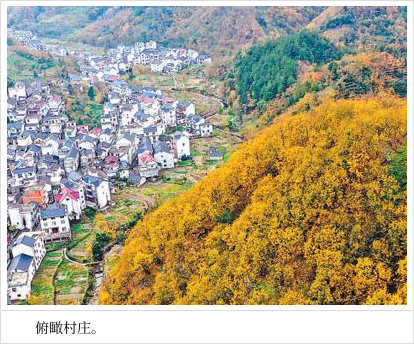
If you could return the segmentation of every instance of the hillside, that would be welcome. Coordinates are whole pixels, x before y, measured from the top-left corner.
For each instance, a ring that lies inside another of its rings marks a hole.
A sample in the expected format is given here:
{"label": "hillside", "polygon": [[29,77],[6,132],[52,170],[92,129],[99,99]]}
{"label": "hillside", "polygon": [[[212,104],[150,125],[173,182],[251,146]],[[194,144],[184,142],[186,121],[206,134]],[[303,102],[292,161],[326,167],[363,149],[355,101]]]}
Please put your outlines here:
{"label": "hillside", "polygon": [[129,45],[142,40],[155,40],[162,45],[193,48],[203,53],[211,54],[214,58],[215,74],[219,75],[223,67],[231,64],[231,60],[237,52],[269,37],[277,37],[288,34],[292,34],[308,25],[325,7],[163,7],[135,7],[131,6],[111,7],[8,7],[8,25],[13,28],[31,30],[41,38],[58,39],[62,42],[78,42],[88,44],[92,46],[115,47],[120,44]]}
{"label": "hillside", "polygon": [[130,233],[120,258],[104,281],[100,296],[101,304],[406,304],[406,159],[406,101],[390,96],[357,100],[328,101],[308,112],[282,116],[253,140],[242,145],[226,164],[211,173],[189,191],[145,216]]}
{"label": "hillside", "polygon": [[[226,77],[224,91],[228,96],[233,111],[240,114],[240,126],[246,135],[268,125],[274,117],[286,111],[293,113],[316,106],[329,99],[344,99],[372,96],[382,91],[395,94],[400,97],[406,97],[407,89],[407,69],[406,52],[407,46],[406,11],[401,7],[328,7],[308,24],[306,29],[287,36],[283,36],[254,45],[245,52],[237,55],[235,62]],[[244,125],[249,119],[253,119],[253,131],[250,125]]]}
{"label": "hillside", "polygon": [[320,30],[326,37],[340,46],[349,47],[356,51],[384,51],[392,54],[398,57],[405,57],[407,48],[406,39],[407,41],[407,26],[406,7],[401,7],[389,6],[385,7],[373,6],[344,6],[342,7],[329,7],[310,22],[307,26],[308,29]]}
{"label": "hillside", "polygon": [[[399,97],[405,98],[407,94],[407,67],[405,63],[387,52],[369,52],[353,55],[345,55],[340,59],[331,61],[319,66],[309,63],[298,62],[297,80],[282,92],[275,92],[273,98],[265,103],[260,99],[256,102],[250,102],[243,107],[250,112],[243,117],[247,120],[257,118],[257,127],[266,127],[276,116],[286,112],[294,114],[299,111],[308,110],[328,100],[337,99],[350,99],[364,97],[371,97],[385,92],[394,94]],[[240,102],[236,97],[234,104]],[[236,85],[236,81],[231,81]],[[242,94],[238,97],[242,98]]]}
{"label": "hillside", "polygon": [[154,39],[163,44],[192,47],[205,53],[210,53],[219,58],[233,56],[239,51],[268,38],[275,38],[285,35],[291,35],[305,28],[321,31],[329,39],[339,45],[353,48],[357,50],[386,51],[394,54],[406,54],[406,10],[402,7],[354,7],[350,6],[338,7],[311,6],[301,7],[169,7],[138,7],[128,6],[108,7],[90,6],[78,7],[58,6],[42,6],[20,7],[8,7],[8,25],[16,29],[30,29],[42,38],[55,38],[64,41],[75,41],[97,46],[112,47],[122,44],[132,44],[138,40]]}
{"label": "hillside", "polygon": [[340,51],[330,42],[315,32],[306,31],[302,31],[294,35],[286,36],[261,44],[256,45],[249,49],[246,54],[238,59],[235,65],[235,77],[234,86],[243,104],[253,101],[253,104],[262,101],[268,101],[274,98],[276,94],[282,93],[290,86],[296,82],[299,70],[299,63],[313,63],[319,65],[335,59],[339,59],[342,55]]}

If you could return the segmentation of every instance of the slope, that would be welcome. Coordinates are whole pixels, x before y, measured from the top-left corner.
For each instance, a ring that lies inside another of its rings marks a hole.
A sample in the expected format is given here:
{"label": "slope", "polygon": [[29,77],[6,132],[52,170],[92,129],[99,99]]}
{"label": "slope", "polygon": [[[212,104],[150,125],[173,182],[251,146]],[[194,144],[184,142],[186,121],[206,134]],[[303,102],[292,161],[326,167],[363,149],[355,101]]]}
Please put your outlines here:
{"label": "slope", "polygon": [[148,215],[132,230],[118,262],[104,281],[100,296],[101,304],[406,304],[406,192],[399,180],[406,170],[400,164],[406,138],[406,101],[390,96],[382,99],[328,101],[311,111],[292,116],[280,116],[274,124],[253,140],[242,145],[226,164],[214,171],[184,195],[162,206]]}

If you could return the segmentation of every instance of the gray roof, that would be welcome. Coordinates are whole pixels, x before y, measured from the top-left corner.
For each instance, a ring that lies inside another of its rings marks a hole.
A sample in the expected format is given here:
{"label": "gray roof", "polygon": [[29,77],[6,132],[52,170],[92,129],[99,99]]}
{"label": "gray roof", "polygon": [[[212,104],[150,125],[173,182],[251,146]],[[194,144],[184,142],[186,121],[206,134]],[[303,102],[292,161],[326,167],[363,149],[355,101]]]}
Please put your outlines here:
{"label": "gray roof", "polygon": [[143,153],[141,152],[147,151],[152,152],[152,146],[150,138],[146,137],[144,137],[141,142],[138,149],[138,153]]}
{"label": "gray roof", "polygon": [[45,219],[53,217],[61,217],[66,215],[67,211],[66,212],[66,207],[57,203],[54,203],[46,208],[45,210],[42,210],[40,215],[42,219]]}
{"label": "gray roof", "polygon": [[209,148],[209,156],[212,157],[216,157],[221,158],[223,157],[223,153],[220,152],[216,150],[216,148],[212,146],[212,147]]}
{"label": "gray roof", "polygon": [[14,246],[23,245],[31,247],[33,247],[36,241],[36,240],[31,237],[24,235],[18,238],[13,245]]}
{"label": "gray roof", "polygon": [[20,254],[15,257],[12,260],[8,268],[8,272],[16,270],[20,271],[27,272],[33,259],[33,257],[25,254]]}
{"label": "gray roof", "polygon": [[32,139],[34,139],[38,137],[39,137],[39,136],[38,132],[31,130],[24,130],[22,134],[22,136],[23,138],[32,137]]}
{"label": "gray roof", "polygon": [[199,115],[195,115],[190,114],[187,118],[191,121],[196,122],[194,123],[198,123],[202,121],[202,117],[198,116]]}
{"label": "gray roof", "polygon": [[191,103],[186,101],[179,101],[178,104],[178,106],[183,106],[187,107],[191,105]]}
{"label": "gray roof", "polygon": [[41,147],[37,145],[30,145],[28,149],[28,152],[39,153],[41,151]]}
{"label": "gray roof", "polygon": [[28,167],[16,168],[14,171],[15,174],[19,174],[31,172],[34,173],[35,169],[34,166],[30,166]]}
{"label": "gray roof", "polygon": [[68,174],[68,178],[71,179],[71,180],[76,182],[81,180],[82,179],[82,175],[74,171],[72,171]]}
{"label": "gray roof", "polygon": [[68,188],[73,189],[77,186],[73,183],[74,182],[67,180],[69,179],[63,178],[62,178],[60,182],[63,185]]}
{"label": "gray roof", "polygon": [[89,135],[85,135],[83,139],[83,140],[88,142],[93,143],[95,144],[98,140],[98,139],[94,137]]}
{"label": "gray roof", "polygon": [[75,148],[71,148],[71,149],[67,154],[66,158],[71,158],[76,159],[79,153],[77,149]]}
{"label": "gray roof", "polygon": [[162,142],[158,142],[154,144],[154,148],[155,154],[159,152],[171,153],[170,149],[166,143]]}
{"label": "gray roof", "polygon": [[112,131],[108,128],[106,128],[101,134],[111,135],[112,133]]}
{"label": "gray roof", "polygon": [[175,109],[171,106],[167,104],[162,105],[160,108],[162,111],[171,111]]}
{"label": "gray roof", "polygon": [[157,127],[155,126],[150,126],[145,128],[144,129],[144,133],[156,133],[157,131]]}
{"label": "gray roof", "polygon": [[22,128],[23,124],[22,122],[16,122],[12,123],[7,123],[7,127],[8,129],[11,128],[15,128],[20,130]]}
{"label": "gray roof", "polygon": [[99,177],[89,175],[85,175],[83,178],[83,181],[87,184],[91,184],[97,187],[103,182],[103,179]]}
{"label": "gray roof", "polygon": [[98,145],[98,147],[102,149],[103,148],[110,148],[111,146],[111,144],[107,142],[100,142]]}
{"label": "gray roof", "polygon": [[177,139],[181,138],[183,135],[183,133],[182,132],[177,130],[177,131],[174,132],[173,135],[174,138]]}

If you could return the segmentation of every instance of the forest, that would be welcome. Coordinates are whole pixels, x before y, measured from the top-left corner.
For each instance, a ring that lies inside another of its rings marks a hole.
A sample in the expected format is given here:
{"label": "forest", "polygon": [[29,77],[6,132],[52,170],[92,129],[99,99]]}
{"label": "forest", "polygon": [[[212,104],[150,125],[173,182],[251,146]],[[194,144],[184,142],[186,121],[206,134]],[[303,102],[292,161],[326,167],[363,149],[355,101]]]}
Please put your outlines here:
{"label": "forest", "polygon": [[298,73],[298,61],[305,61],[310,63],[321,64],[340,58],[343,54],[332,43],[317,33],[304,30],[292,36],[285,36],[278,39],[269,41],[262,45],[256,45],[249,49],[246,54],[238,59],[235,66],[235,79],[236,89],[242,103],[246,103],[252,99],[257,101],[261,100],[268,101],[274,98],[276,94],[284,92],[289,86],[296,82]]}
{"label": "forest", "polygon": [[128,237],[120,258],[104,281],[100,296],[100,304],[400,304],[405,304],[407,292],[406,163],[406,101],[394,95],[353,100],[331,100],[308,111],[277,117],[272,125],[252,140],[242,145],[226,164],[212,172],[189,191],[148,214],[137,224]]}

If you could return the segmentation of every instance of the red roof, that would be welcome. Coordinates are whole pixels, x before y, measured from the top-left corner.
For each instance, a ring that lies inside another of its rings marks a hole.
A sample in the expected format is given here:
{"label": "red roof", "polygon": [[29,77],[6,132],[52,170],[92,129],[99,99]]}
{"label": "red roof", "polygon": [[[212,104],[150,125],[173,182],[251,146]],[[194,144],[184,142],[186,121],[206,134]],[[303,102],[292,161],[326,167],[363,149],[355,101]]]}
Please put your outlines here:
{"label": "red roof", "polygon": [[53,100],[57,102],[60,102],[61,101],[61,97],[57,94],[54,94],[52,97]]}
{"label": "red roof", "polygon": [[142,164],[146,164],[152,162],[156,162],[156,160],[154,158],[150,153],[146,152],[142,154],[141,153],[139,160],[140,158],[140,160]]}
{"label": "red roof", "polygon": [[114,81],[118,80],[118,76],[114,75],[110,75],[105,78],[109,81]]}
{"label": "red roof", "polygon": [[137,98],[140,102],[147,103],[154,103],[155,100],[151,98],[142,96],[138,97]]}
{"label": "red roof", "polygon": [[117,164],[119,163],[119,159],[116,156],[110,155],[109,156],[105,158],[105,162],[108,164]]}
{"label": "red roof", "polygon": [[68,197],[74,200],[78,200],[79,198],[79,192],[71,189],[69,188],[64,188],[59,194],[55,196],[55,198],[56,202],[61,203]]}
{"label": "red roof", "polygon": [[163,99],[163,103],[172,104],[176,101],[176,100],[172,98],[164,97]]}
{"label": "red roof", "polygon": [[86,125],[80,125],[82,126],[78,126],[78,131],[83,133],[87,133],[88,131],[88,126]]}
{"label": "red roof", "polygon": [[99,135],[101,133],[101,129],[100,129],[96,127],[92,129],[91,132],[92,134]]}

